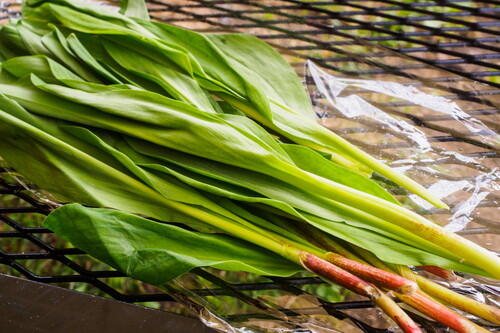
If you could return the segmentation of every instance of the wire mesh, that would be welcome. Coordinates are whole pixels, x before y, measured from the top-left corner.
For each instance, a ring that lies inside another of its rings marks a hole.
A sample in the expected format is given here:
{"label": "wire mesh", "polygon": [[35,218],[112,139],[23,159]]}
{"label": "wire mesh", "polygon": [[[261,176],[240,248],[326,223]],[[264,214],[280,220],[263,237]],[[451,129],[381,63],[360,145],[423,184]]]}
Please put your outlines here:
{"label": "wire mesh", "polygon": [[[460,0],[411,1],[397,0],[368,1],[364,0],[312,1],[286,0],[255,1],[207,0],[191,0],[169,1],[150,0],[148,4],[153,19],[205,32],[231,31],[255,34],[280,50],[310,86],[313,82],[304,67],[305,60],[311,60],[332,74],[344,77],[391,80],[437,89],[448,99],[462,102],[467,113],[496,131],[500,126],[498,120],[500,96],[500,7],[497,1],[489,0],[470,1]],[[3,205],[0,209],[0,263],[9,266],[11,274],[20,274],[32,280],[71,287],[75,283],[85,283],[91,286],[86,292],[96,291],[122,301],[136,303],[152,302],[169,303],[180,299],[145,284],[126,294],[112,281],[125,278],[121,273],[99,264],[88,266],[81,250],[65,247],[50,231],[39,226],[39,222],[50,210],[50,202],[41,201],[34,191],[16,181],[12,170],[4,168],[0,174],[0,193]],[[455,128],[449,124],[450,116],[417,114],[405,111],[409,104],[402,102],[382,102],[370,101],[393,116],[400,117],[428,133],[428,140],[442,147],[451,144],[463,146],[463,156],[481,159],[479,164],[467,164],[452,157],[420,162],[432,165],[453,165],[480,170],[494,170],[499,162],[498,145],[479,140],[476,133]],[[210,283],[208,288],[190,290],[199,297],[233,297],[251,305],[252,312],[228,314],[224,319],[234,322],[272,318],[261,298],[262,293],[280,291],[294,295],[307,294],[307,286],[322,285],[321,279],[306,277],[285,279],[263,278],[251,283],[224,280],[206,270],[197,269],[192,274]],[[323,312],[339,319],[348,319],[363,332],[390,332],[384,324],[366,315],[366,309],[374,307],[371,302],[363,300],[332,302],[314,298]],[[393,160],[395,150],[407,148],[413,144],[406,140],[373,145],[356,140],[355,134],[376,132],[376,125],[366,122],[335,129],[369,152],[375,151],[382,157]],[[474,240],[500,233],[500,222],[495,214],[473,215],[473,223],[461,233]],[[18,15],[18,3],[2,2],[0,6],[0,20]],[[290,318],[303,316],[307,309],[290,309],[279,305],[280,313]],[[422,317],[414,317],[427,331],[439,331],[442,327]],[[58,274],[33,263],[53,261],[64,267]],[[494,194],[480,203],[484,209],[498,209],[498,196]],[[299,321],[287,319],[295,332],[306,332],[311,329]],[[443,172],[436,177],[460,181],[470,176]],[[422,214],[446,214],[434,209]],[[21,253],[18,248],[30,250]],[[358,94],[370,95],[361,90]]]}

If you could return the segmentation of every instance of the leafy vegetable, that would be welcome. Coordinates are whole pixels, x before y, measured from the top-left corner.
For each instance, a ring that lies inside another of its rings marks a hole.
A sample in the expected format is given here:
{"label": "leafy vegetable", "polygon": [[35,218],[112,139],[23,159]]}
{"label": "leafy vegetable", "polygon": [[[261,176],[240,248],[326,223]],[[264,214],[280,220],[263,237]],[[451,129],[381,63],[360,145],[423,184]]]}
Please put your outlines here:
{"label": "leafy vegetable", "polygon": [[[3,26],[0,35],[1,72],[0,77],[0,156],[26,177],[63,201],[79,203],[60,207],[47,218],[46,225],[87,252],[134,277],[159,285],[195,267],[206,266],[286,277],[304,268],[374,300],[387,314],[408,331],[419,331],[409,317],[386,295],[368,282],[395,291],[404,302],[457,330],[465,332],[471,323],[417,291],[415,282],[394,274],[403,265],[432,265],[496,278],[500,277],[499,258],[471,242],[445,230],[404,207],[382,187],[366,176],[374,169],[437,205],[444,205],[406,177],[396,173],[315,122],[313,109],[296,75],[279,54],[257,38],[240,34],[205,35],[148,20],[145,4],[140,1],[123,2],[121,12],[74,0],[37,0],[24,3],[23,13],[27,18]],[[432,286],[424,279],[418,283],[457,307],[462,299]],[[470,311],[490,320],[493,312],[487,306],[468,302]],[[188,229],[149,220],[135,215],[184,224]],[[81,204],[99,208],[85,208]]]}

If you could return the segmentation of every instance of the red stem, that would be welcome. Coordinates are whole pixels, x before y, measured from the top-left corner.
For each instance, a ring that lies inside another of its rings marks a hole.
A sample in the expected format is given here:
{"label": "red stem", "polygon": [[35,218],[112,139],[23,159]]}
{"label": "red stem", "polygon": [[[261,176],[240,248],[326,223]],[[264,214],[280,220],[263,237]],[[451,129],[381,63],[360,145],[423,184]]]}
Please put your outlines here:
{"label": "red stem", "polygon": [[453,271],[436,266],[426,265],[422,266],[417,266],[420,268],[430,273],[442,278],[447,281],[456,281],[457,277]]}
{"label": "red stem", "polygon": [[343,269],[331,263],[321,259],[311,254],[303,252],[301,258],[303,266],[308,270],[319,275],[352,291],[363,296],[372,298],[372,294],[375,287]]}
{"label": "red stem", "polygon": [[421,312],[439,322],[455,330],[460,333],[488,332],[486,330],[474,324],[457,313],[436,301],[421,291],[419,291],[411,295],[398,294],[397,296],[406,303]]}
{"label": "red stem", "polygon": [[334,253],[328,253],[326,256],[326,260],[333,264],[338,266],[370,282],[375,283],[381,287],[403,293],[414,293],[418,288],[417,283],[394,273],[349,259]]}
{"label": "red stem", "polygon": [[302,264],[306,269],[346,288],[356,293],[369,298],[375,302],[389,317],[395,321],[404,332],[409,333],[423,333],[420,329],[408,315],[388,296],[373,285],[361,279],[347,271],[329,262],[319,258],[309,253],[302,252],[300,256]]}

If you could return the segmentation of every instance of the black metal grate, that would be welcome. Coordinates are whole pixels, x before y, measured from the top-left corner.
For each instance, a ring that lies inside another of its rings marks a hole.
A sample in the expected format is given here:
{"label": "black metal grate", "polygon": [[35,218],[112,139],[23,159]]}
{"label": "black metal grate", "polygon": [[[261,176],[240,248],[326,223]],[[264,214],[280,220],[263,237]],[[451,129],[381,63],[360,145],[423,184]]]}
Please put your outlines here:
{"label": "black metal grate", "polygon": [[[362,78],[393,80],[436,89],[449,99],[463,103],[468,114],[479,119],[493,130],[498,130],[500,124],[498,120],[500,99],[500,4],[495,0],[466,1],[462,0],[407,1],[403,0],[339,0],[335,1],[261,0],[236,1],[226,0],[149,0],[152,18],[202,31],[236,31],[253,33],[279,48],[285,53],[298,72],[304,71],[304,60],[310,59],[334,75]],[[113,298],[127,302],[170,302],[176,299],[165,293],[139,291],[133,294],[123,294],[110,282],[112,278],[124,277],[121,273],[108,269],[92,270],[73,257],[84,254],[77,249],[61,248],[50,231],[24,222],[23,215],[45,215],[51,207],[34,198],[32,193],[6,176],[0,178],[0,195],[17,197],[10,206],[0,207],[0,263],[7,265],[28,279],[49,283],[64,283],[85,282]],[[371,102],[390,114],[404,119],[429,134],[429,141],[434,144],[459,144],[465,146],[462,156],[480,158],[481,164],[467,164],[452,156],[420,163],[432,165],[456,165],[480,171],[494,170],[499,164],[498,146],[479,140],[475,133],[458,130],[448,124],[449,116],[428,116],[405,112],[406,102]],[[266,305],[259,300],[248,296],[247,291],[281,290],[294,294],[304,294],[304,286],[322,284],[321,280],[314,278],[270,279],[266,282],[248,283],[229,283],[204,270],[195,270],[195,274],[212,283],[218,288],[192,290],[199,296],[232,296],[252,305],[255,309],[266,310]],[[365,332],[382,332],[389,331],[365,320],[356,319],[356,314],[344,310],[372,308],[372,303],[367,301],[337,302],[320,301],[320,306],[329,314],[340,319],[350,318],[355,325]],[[475,224],[463,232],[473,238],[479,235],[494,235],[500,233],[500,221],[487,215],[473,217]],[[63,275],[35,274],[29,263],[49,259],[66,266],[71,272]],[[375,146],[353,139],[352,141],[389,159],[394,156],[392,150],[407,148],[412,144],[405,140]],[[33,252],[17,253],[16,249],[1,242],[6,239],[22,239],[32,244]],[[367,122],[339,130],[345,135],[375,131],[377,125]],[[0,19],[15,16],[17,4],[0,3]],[[227,319],[241,321],[251,318],[269,318],[268,314],[263,311],[257,313],[229,315]],[[485,208],[498,208],[498,195],[493,194],[480,204]],[[300,330],[301,324],[291,319],[300,312],[280,308],[280,313],[289,316],[287,320]],[[430,332],[440,328],[421,317],[415,317]],[[459,180],[469,177],[442,173],[437,175],[440,179]],[[428,210],[423,214],[444,214],[440,211]],[[3,169],[1,175],[10,175],[9,170]]]}

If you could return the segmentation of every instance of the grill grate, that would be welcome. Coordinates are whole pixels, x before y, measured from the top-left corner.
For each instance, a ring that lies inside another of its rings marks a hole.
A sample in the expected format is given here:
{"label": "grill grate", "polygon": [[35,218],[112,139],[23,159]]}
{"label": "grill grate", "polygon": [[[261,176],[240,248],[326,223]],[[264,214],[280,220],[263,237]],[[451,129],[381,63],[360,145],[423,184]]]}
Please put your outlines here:
{"label": "grill grate", "polygon": [[[281,0],[189,0],[169,1],[149,0],[152,18],[206,32],[225,31],[248,32],[256,35],[283,51],[297,71],[306,76],[306,84],[312,84],[312,80],[303,73],[305,60],[309,59],[336,76],[366,79],[381,79],[409,83],[415,86],[432,87],[448,99],[463,103],[468,114],[479,119],[494,131],[500,127],[498,120],[500,96],[500,6],[496,0],[438,0],[430,1],[381,0],[377,1],[356,0],[317,1]],[[104,267],[88,267],[77,257],[85,254],[77,249],[61,247],[54,235],[48,230],[26,221],[25,217],[39,221],[50,211],[50,206],[38,200],[33,193],[12,180],[12,170],[2,169],[0,173],[0,195],[7,204],[0,208],[0,263],[8,266],[15,272],[32,280],[69,286],[73,283],[82,282],[115,299],[132,303],[177,301],[174,296],[146,287],[131,293],[124,293],[111,282],[115,278],[123,278],[123,274]],[[366,100],[392,115],[403,119],[420,129],[430,132],[429,141],[434,144],[460,144],[466,146],[463,156],[478,158],[481,163],[471,164],[458,160],[452,156],[430,161],[421,161],[421,165],[455,165],[486,172],[498,167],[499,157],[498,146],[480,140],[475,133],[458,130],[449,125],[450,116],[422,115],[405,112],[409,104],[399,101],[382,102],[369,99],[369,93],[361,90],[356,93],[367,95]],[[305,294],[304,287],[323,283],[318,278],[272,278],[254,283],[229,283],[205,270],[198,269],[193,272],[216,287],[191,290],[200,297],[217,296],[231,296],[251,304],[255,310],[266,310],[266,306],[259,299],[248,296],[249,291],[283,291],[293,294]],[[339,319],[350,319],[363,332],[386,332],[390,331],[365,318],[361,320],[352,310],[373,308],[370,301],[330,302],[320,300],[319,305],[329,314]],[[500,222],[488,214],[474,217],[475,225],[461,232],[473,239],[479,235],[494,235],[500,233]],[[394,149],[409,148],[412,143],[406,140],[374,145],[359,141],[353,136],[351,141],[388,159],[394,159]],[[32,263],[44,260],[51,260],[67,267],[67,274],[56,275],[36,273]],[[338,130],[343,136],[375,132],[378,125],[365,121]],[[244,321],[249,319],[270,318],[264,311],[254,313],[230,314],[225,318],[231,321]],[[0,3],[0,20],[15,16],[18,9],[17,3]],[[300,332],[308,332],[292,317],[299,317],[299,311],[282,308],[280,313],[288,316],[289,323]],[[481,203],[481,208],[498,208],[498,196],[493,193]],[[18,239],[29,243],[29,252],[19,253],[14,244],[2,241]],[[415,316],[416,320],[429,331],[439,331],[441,327],[421,317]],[[466,180],[471,176],[456,176],[443,172],[437,175],[439,179]],[[443,211],[429,209],[422,214],[444,214]]]}

